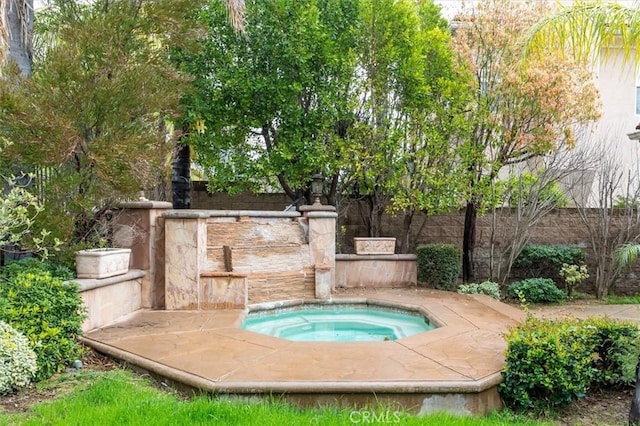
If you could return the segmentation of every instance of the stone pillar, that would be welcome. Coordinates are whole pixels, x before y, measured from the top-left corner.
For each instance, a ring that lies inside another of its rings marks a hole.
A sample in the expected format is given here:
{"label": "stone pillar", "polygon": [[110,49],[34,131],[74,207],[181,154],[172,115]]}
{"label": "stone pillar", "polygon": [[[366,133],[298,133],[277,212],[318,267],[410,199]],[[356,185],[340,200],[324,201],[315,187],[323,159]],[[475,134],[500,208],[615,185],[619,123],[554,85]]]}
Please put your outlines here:
{"label": "stone pillar", "polygon": [[164,308],[164,222],[161,216],[164,211],[172,208],[171,203],[165,202],[143,200],[134,202],[124,202],[119,205],[119,210],[115,217],[113,243],[115,247],[131,248],[130,268],[144,271],[145,275],[142,279],[142,298],[141,303],[143,308]]}
{"label": "stone pillar", "polygon": [[315,269],[315,292],[316,298],[323,299],[329,299],[333,290],[335,289],[335,262],[336,244],[335,231],[337,215],[333,206],[328,206],[317,204],[309,206],[301,206],[300,210],[304,215],[302,219],[308,221],[308,236],[310,253],[310,257]]}
{"label": "stone pillar", "polygon": [[201,277],[202,267],[206,263],[207,249],[207,227],[206,223],[208,216],[206,212],[194,210],[172,210],[163,215],[165,222],[165,310],[197,310],[201,308]]}

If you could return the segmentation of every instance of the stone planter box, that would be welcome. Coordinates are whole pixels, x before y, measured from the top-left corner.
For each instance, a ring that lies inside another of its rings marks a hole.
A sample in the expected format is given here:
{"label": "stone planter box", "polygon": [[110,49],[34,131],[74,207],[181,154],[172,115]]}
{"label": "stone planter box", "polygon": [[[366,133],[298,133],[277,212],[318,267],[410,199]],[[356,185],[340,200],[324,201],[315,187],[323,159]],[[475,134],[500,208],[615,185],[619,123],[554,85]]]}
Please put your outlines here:
{"label": "stone planter box", "polygon": [[396,238],[384,237],[354,237],[354,243],[355,253],[359,255],[370,255],[391,254],[395,253]]}
{"label": "stone planter box", "polygon": [[100,279],[125,274],[129,269],[129,265],[131,253],[131,249],[126,248],[102,248],[100,249],[89,249],[76,252],[76,270],[77,278],[85,278]]}

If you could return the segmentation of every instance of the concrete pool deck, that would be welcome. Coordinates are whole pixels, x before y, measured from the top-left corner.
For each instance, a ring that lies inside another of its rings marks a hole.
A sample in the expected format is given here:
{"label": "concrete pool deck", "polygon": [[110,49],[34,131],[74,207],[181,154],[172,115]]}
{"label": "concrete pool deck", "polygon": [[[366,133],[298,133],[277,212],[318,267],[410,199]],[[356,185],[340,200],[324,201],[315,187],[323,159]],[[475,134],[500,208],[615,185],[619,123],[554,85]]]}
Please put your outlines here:
{"label": "concrete pool deck", "polygon": [[[486,296],[469,296],[418,288],[380,290],[360,289],[343,290],[331,297],[335,301],[360,301],[422,308],[439,327],[433,330],[394,341],[370,342],[294,342],[239,329],[246,312],[242,310],[179,311],[149,310],[138,311],[111,325],[85,333],[83,340],[90,347],[167,379],[208,392],[249,396],[282,396],[288,401],[305,405],[325,405],[356,406],[384,404],[417,413],[444,410],[460,413],[484,413],[502,406],[496,387],[501,380],[506,345],[503,336],[507,329],[524,319],[524,313],[518,308],[498,302]],[[638,319],[640,315],[636,306],[632,304],[627,316]]]}

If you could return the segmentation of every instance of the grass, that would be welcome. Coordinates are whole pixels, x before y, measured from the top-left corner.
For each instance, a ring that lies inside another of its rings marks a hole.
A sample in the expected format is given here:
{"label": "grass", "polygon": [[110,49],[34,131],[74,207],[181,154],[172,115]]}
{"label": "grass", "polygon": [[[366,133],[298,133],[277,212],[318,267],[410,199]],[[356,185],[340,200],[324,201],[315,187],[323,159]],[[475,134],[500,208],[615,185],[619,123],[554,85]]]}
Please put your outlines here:
{"label": "grass", "polygon": [[604,299],[606,304],[640,304],[640,295],[629,296],[625,296],[609,295]]}
{"label": "grass", "polygon": [[150,425],[245,425],[278,426],[286,424],[297,425],[316,425],[389,424],[422,425],[426,424],[471,426],[514,425],[548,425],[553,423],[544,423],[505,411],[482,417],[457,417],[441,413],[420,417],[380,407],[369,409],[352,410],[329,407],[314,409],[301,409],[277,400],[263,401],[233,400],[202,395],[187,399],[174,392],[168,392],[154,387],[150,381],[125,370],[116,369],[104,372],[85,372],[66,374],[67,380],[61,385],[69,390],[61,397],[34,405],[27,413],[9,414],[0,412],[0,425]]}

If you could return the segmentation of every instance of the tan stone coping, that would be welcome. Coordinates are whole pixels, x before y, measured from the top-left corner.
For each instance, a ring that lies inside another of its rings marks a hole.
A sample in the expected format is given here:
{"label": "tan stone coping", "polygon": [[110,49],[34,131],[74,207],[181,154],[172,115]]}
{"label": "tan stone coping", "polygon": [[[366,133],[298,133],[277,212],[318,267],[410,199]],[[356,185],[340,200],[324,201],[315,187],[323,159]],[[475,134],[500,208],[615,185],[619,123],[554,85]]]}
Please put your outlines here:
{"label": "tan stone coping", "polygon": [[303,205],[299,207],[299,211],[311,213],[320,212],[324,211],[325,212],[335,212],[336,210],[335,206],[330,205],[318,204],[313,204],[311,205]]}
{"label": "tan stone coping", "polygon": [[124,274],[98,279],[77,279],[69,280],[69,282],[74,282],[78,283],[80,292],[86,291],[107,286],[116,284],[127,281],[131,281],[145,276],[146,274],[143,270],[131,269]]}
{"label": "tan stone coping", "polygon": [[273,393],[308,393],[313,394],[334,392],[347,393],[371,393],[373,388],[378,393],[478,393],[501,383],[503,379],[500,371],[472,381],[460,380],[442,380],[420,381],[405,380],[391,381],[258,381],[221,382],[170,367],[166,365],[98,341],[90,338],[80,337],[80,340],[100,352],[137,366],[172,380],[200,389],[215,392],[238,394],[263,394],[266,389]]}
{"label": "tan stone coping", "polygon": [[242,216],[249,217],[288,218],[296,218],[302,215],[296,211],[266,211],[244,210],[197,210],[185,209],[183,210],[171,210],[163,212],[162,216],[166,218],[199,218],[222,217],[238,217]]}
{"label": "tan stone coping", "polygon": [[128,209],[170,209],[174,206],[170,202],[158,201],[147,200],[143,201],[138,201],[122,202],[118,204],[117,208]]}
{"label": "tan stone coping", "polygon": [[333,211],[319,210],[321,211],[307,211],[305,215],[309,218],[337,218],[337,213]]}
{"label": "tan stone coping", "polygon": [[377,260],[400,261],[416,261],[418,257],[414,254],[360,254],[362,255],[354,254],[335,254],[335,261],[368,261]]}
{"label": "tan stone coping", "polygon": [[[330,301],[302,298],[247,305],[246,309],[232,309],[201,311],[138,311],[125,321],[84,334],[83,342],[97,350],[179,383],[210,392],[251,395],[283,394],[292,396],[301,395],[322,401],[333,397],[357,400],[360,395],[390,398],[415,411],[427,396],[441,394],[459,394],[481,399],[488,395],[496,398],[487,408],[496,409],[500,403],[495,388],[502,380],[501,372],[504,367],[505,331],[525,318],[524,312],[514,307],[491,300],[485,295],[473,296],[414,287],[398,289],[354,289],[333,293]],[[241,329],[242,320],[254,309],[275,308],[303,303],[364,303],[381,306],[387,305],[426,313],[431,322],[440,326],[432,330],[388,342],[294,342]]]}

